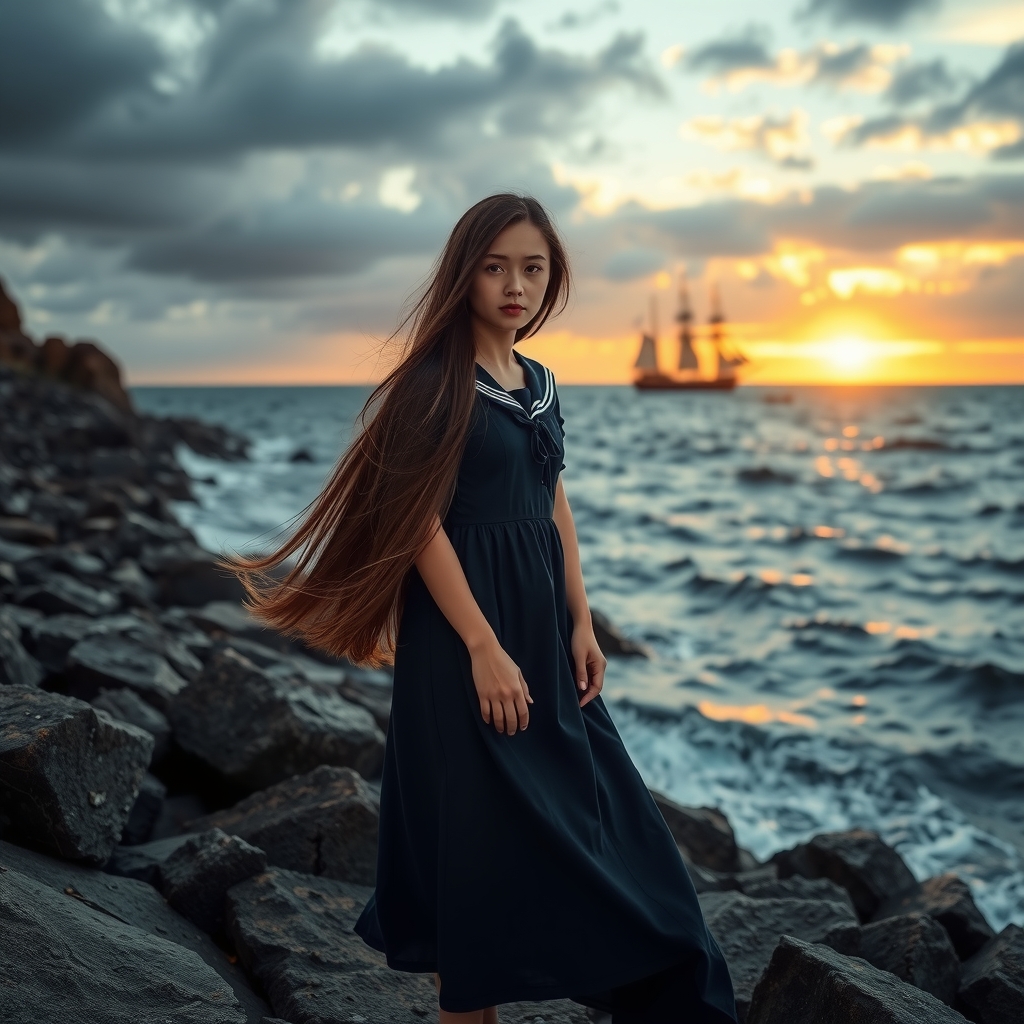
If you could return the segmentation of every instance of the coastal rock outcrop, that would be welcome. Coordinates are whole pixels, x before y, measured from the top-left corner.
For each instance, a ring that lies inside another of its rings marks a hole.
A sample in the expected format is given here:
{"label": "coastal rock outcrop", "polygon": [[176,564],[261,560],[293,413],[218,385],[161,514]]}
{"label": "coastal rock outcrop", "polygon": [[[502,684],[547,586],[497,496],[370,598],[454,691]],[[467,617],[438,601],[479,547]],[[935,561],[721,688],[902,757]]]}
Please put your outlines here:
{"label": "coastal rock outcrop", "polygon": [[815,900],[787,899],[754,899],[737,892],[710,892],[698,896],[708,926],[723,951],[732,977],[740,1023],[747,1019],[755,987],[782,935],[795,936],[810,942],[824,943],[844,953],[855,954],[859,951],[860,930],[855,916],[846,904]]}
{"label": "coastal rock outcrop", "polygon": [[110,1024],[137,1024],[141,1020],[172,1020],[186,1024],[245,1024],[247,1017],[229,985],[195,953],[181,945],[150,934],[9,868],[0,874],[0,927],[5,939],[0,945],[0,974],[4,979],[2,1002],[5,1020],[30,1020],[38,1024],[62,1024],[74,1020],[104,1021]]}
{"label": "coastal rock outcrop", "polygon": [[876,833],[861,828],[817,835],[808,842],[778,853],[771,858],[778,867],[780,879],[799,874],[806,878],[829,878],[848,891],[861,921],[869,921],[884,901],[913,887],[917,881],[898,852],[883,842]]}
{"label": "coastal rock outcrop", "polygon": [[960,962],[946,932],[940,924],[926,914],[913,913],[883,920],[863,927],[861,932],[860,955],[874,966],[892,973],[903,980],[933,995],[946,1004],[953,1004],[962,974]]}
{"label": "coastal rock outcrop", "polygon": [[100,864],[106,861],[121,835],[151,756],[154,738],[142,730],[114,719],[77,699],[34,688],[0,687],[0,812],[5,822],[5,834],[64,856]]}
{"label": "coastal rock outcrop", "polygon": [[747,1024],[967,1024],[963,1016],[931,995],[904,982],[888,971],[879,970],[860,958],[843,956],[826,945],[806,942],[787,935],[776,946],[764,975],[754,991]]}
{"label": "coastal rock outcrop", "polygon": [[719,872],[734,872],[742,870],[740,851],[737,845],[733,831],[725,815],[717,809],[706,807],[697,808],[680,805],[666,796],[655,791],[652,795],[677,843],[684,851],[688,859],[698,865]]}
{"label": "coastal rock outcrop", "polygon": [[978,1024],[1017,1024],[1024,1019],[1024,929],[1014,924],[1009,924],[964,964],[958,999],[959,1004],[970,1018]]}
{"label": "coastal rock outcrop", "polygon": [[180,747],[209,764],[230,781],[251,790],[269,786],[323,764],[352,767],[362,775],[374,775],[382,765],[384,737],[368,711],[343,699],[333,688],[294,678],[283,679],[267,673],[228,646],[213,655],[198,678],[172,699],[168,715]]}
{"label": "coastal rock outcrop", "polygon": [[371,886],[375,877],[379,807],[376,794],[357,773],[349,769],[325,765],[247,797],[235,806],[189,823],[190,831],[218,828],[240,837],[266,852],[268,863],[274,866]]}

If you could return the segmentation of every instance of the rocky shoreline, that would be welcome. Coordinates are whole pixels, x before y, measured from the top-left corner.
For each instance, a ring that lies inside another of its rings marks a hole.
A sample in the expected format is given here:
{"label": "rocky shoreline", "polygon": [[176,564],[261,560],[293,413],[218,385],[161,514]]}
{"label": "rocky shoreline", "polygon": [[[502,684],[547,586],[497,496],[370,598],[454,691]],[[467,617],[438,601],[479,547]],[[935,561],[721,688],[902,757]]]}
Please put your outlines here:
{"label": "rocky shoreline", "polygon": [[[114,361],[93,343],[35,342],[23,333],[15,305],[0,291],[0,932],[0,1019],[11,1024],[66,1021],[288,1024],[423,1021],[437,1016],[432,979],[392,971],[350,931],[374,881],[377,787],[390,701],[390,677],[345,665],[262,628],[240,606],[240,587],[174,518],[169,502],[191,499],[190,482],[173,454],[178,444],[224,460],[245,458],[246,440],[197,421],[142,416],[134,411]],[[762,864],[738,846],[727,818],[715,809],[683,807],[655,795],[697,887],[706,918],[731,966],[742,1021],[759,1024],[975,1021],[997,1024],[1024,1021],[1024,931],[1012,924],[995,936],[962,881],[951,874],[918,882],[895,851],[864,830],[821,835]],[[602,1018],[567,1000],[502,1007],[502,1021],[565,1024]],[[617,643],[608,623],[607,648],[617,656],[644,654]]]}

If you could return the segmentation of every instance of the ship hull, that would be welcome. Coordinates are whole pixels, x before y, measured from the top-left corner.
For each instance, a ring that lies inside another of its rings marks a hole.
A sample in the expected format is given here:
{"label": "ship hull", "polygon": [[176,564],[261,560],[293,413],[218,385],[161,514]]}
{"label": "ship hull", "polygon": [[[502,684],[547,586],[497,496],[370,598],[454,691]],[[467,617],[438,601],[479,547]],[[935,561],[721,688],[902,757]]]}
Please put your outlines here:
{"label": "ship hull", "polygon": [[722,377],[711,379],[697,379],[687,380],[652,374],[640,377],[634,381],[634,386],[639,390],[663,391],[670,390],[699,390],[726,391],[734,389],[738,380],[734,377]]}

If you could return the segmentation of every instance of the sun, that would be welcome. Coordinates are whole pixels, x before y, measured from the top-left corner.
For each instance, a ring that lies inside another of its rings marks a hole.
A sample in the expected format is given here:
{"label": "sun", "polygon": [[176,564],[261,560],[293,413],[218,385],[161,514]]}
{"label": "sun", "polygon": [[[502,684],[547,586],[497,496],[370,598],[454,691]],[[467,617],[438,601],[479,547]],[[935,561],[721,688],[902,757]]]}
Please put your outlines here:
{"label": "sun", "polygon": [[871,346],[864,338],[854,335],[842,335],[833,339],[826,344],[826,358],[838,369],[849,372],[860,370],[869,362],[872,353]]}

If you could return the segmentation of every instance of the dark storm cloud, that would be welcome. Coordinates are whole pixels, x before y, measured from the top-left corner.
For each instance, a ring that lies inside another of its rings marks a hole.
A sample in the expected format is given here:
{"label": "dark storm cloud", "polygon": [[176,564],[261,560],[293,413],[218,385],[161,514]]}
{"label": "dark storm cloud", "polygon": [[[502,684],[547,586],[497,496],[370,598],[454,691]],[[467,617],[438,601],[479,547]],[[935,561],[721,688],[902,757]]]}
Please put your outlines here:
{"label": "dark storm cloud", "polygon": [[821,15],[837,24],[854,23],[865,23],[891,27],[901,23],[912,15],[935,10],[941,6],[941,0],[811,0],[798,12],[801,17]]}
{"label": "dark storm cloud", "polygon": [[890,84],[883,94],[883,99],[896,106],[908,106],[920,100],[930,100],[952,92],[957,86],[957,78],[950,71],[942,57],[928,62],[908,65],[897,70]]}
{"label": "dark storm cloud", "polygon": [[775,60],[768,47],[768,35],[766,31],[754,26],[750,26],[737,35],[709,42],[697,48],[687,55],[683,67],[689,71],[704,71],[719,74],[750,68],[762,69],[774,66]]}
{"label": "dark storm cloud", "polygon": [[[846,134],[841,141],[847,146],[861,146],[873,141],[890,137],[904,127],[916,128],[924,138],[940,135],[956,127],[983,119],[1016,120],[1024,129],[1024,42],[1018,42],[1009,47],[992,70],[979,82],[968,89],[959,101],[937,105],[919,116],[888,115],[868,120]],[[1024,141],[994,150],[993,156],[998,159],[1024,158]]]}
{"label": "dark storm cloud", "polygon": [[226,282],[280,280],[356,273],[389,256],[426,254],[438,250],[449,224],[447,214],[432,208],[409,215],[371,205],[328,206],[298,198],[257,211],[223,218],[199,231],[179,235],[167,234],[135,248],[128,263],[132,268],[159,273],[182,274],[200,281]]}
{"label": "dark storm cloud", "polygon": [[817,68],[813,81],[839,86],[876,62],[870,45],[861,43],[850,45],[832,52],[821,52],[817,59]]}
{"label": "dark storm cloud", "polygon": [[149,37],[113,22],[96,4],[74,0],[31,0],[0,4],[0,38],[3,47],[0,62],[0,144],[8,147],[49,138],[88,118],[111,101],[149,92],[152,75],[162,66],[162,58]]}
{"label": "dark storm cloud", "polygon": [[[134,36],[138,51],[129,49],[122,63],[132,73],[104,69],[99,58],[79,61],[80,83],[63,82],[55,96],[80,88],[88,100],[56,110],[35,133],[36,144],[52,152],[110,158],[146,157],[197,160],[233,156],[259,149],[387,145],[422,151],[436,146],[442,133],[454,123],[491,117],[506,131],[518,134],[560,133],[596,93],[624,82],[655,96],[663,89],[643,55],[641,35],[618,34],[604,49],[589,57],[538,46],[514,21],[506,21],[497,32],[488,61],[457,60],[436,70],[421,69],[393,50],[367,46],[336,60],[320,60],[314,51],[332,7],[316,0],[278,0],[266,4],[226,4],[202,51],[200,74],[171,93],[143,84],[157,70],[149,44]],[[87,0],[65,0],[60,10],[74,12],[79,46],[84,54],[101,53],[116,32]],[[64,53],[37,32],[24,4],[4,17],[31,42],[31,60],[49,71]],[[0,147],[23,149],[28,140],[25,126],[0,122]],[[0,91],[9,93],[13,82],[0,77]]]}

